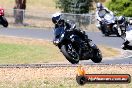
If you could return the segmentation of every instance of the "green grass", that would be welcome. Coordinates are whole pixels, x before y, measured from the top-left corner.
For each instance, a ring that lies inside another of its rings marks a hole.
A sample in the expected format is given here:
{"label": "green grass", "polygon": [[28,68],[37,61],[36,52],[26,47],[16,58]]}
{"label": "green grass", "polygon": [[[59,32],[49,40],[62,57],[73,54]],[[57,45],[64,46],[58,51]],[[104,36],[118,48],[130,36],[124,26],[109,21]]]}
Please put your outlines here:
{"label": "green grass", "polygon": [[[17,43],[0,43],[0,64],[22,64],[41,63],[45,63],[61,61],[67,61],[63,55],[58,48],[59,47],[54,46],[52,43],[48,42],[45,44],[41,45],[41,43],[37,45],[38,44],[34,45],[36,44],[30,44],[32,42],[28,42],[27,41],[27,45],[26,42],[22,41],[18,41],[18,45]],[[119,55],[120,53],[119,51],[115,50],[105,46],[105,47],[100,46],[100,48],[102,52],[104,57],[110,57],[114,56],[112,57]],[[14,42],[13,40],[12,42]],[[29,43],[29,46],[28,44]]]}
{"label": "green grass", "polygon": [[[0,43],[0,64],[19,64],[19,63],[23,64],[30,63],[41,63],[53,61],[57,61],[60,60],[58,61],[64,60],[63,58],[61,58],[63,59],[59,58],[58,51],[57,53],[58,50],[54,47],[46,45],[45,46],[35,45],[28,45],[16,44]],[[52,47],[52,51],[51,49]],[[53,55],[55,56],[52,56]]]}
{"label": "green grass", "polygon": [[[60,51],[57,46],[53,45],[53,43],[45,40],[30,39],[26,38],[28,39],[21,38],[11,37],[7,37],[1,36],[0,39],[0,64],[17,64],[40,63],[56,62],[61,61],[66,61],[68,62],[61,52]],[[117,50],[106,46],[101,45],[103,46],[99,46],[100,49],[103,55],[103,57],[113,57],[118,55],[121,53]]]}
{"label": "green grass", "polygon": [[[66,60],[63,55],[57,47],[50,43],[44,44],[46,45],[40,45],[42,44],[37,45],[33,44],[35,45],[20,44],[4,43],[0,43],[0,64],[24,64],[39,63],[43,63],[62,61]],[[103,56],[107,57],[111,57],[114,56],[112,57],[119,55],[119,52],[113,49],[109,50],[107,50],[111,48],[105,47],[100,47],[103,53]],[[103,52],[105,51],[106,53]]]}

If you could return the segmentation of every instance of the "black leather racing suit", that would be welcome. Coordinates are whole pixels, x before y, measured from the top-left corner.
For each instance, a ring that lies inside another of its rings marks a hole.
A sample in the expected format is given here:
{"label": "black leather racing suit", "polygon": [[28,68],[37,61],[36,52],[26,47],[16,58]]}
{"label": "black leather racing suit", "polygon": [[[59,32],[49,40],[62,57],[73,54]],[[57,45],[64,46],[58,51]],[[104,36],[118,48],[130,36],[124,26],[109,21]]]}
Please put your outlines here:
{"label": "black leather racing suit", "polygon": [[[70,23],[63,21],[65,20],[60,20],[56,25],[55,23],[55,28],[62,27],[66,27],[66,30],[72,30],[71,27]],[[79,36],[81,37],[81,39],[89,41],[87,40],[89,40],[87,34],[86,36],[85,32],[78,29],[73,29],[73,32]]]}

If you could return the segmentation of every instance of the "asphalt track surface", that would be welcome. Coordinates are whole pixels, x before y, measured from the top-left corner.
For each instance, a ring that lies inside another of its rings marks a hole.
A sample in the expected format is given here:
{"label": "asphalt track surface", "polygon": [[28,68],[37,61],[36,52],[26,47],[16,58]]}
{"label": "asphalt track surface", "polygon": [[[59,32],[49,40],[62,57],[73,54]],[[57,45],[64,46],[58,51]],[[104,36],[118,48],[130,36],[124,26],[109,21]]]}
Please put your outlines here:
{"label": "asphalt track surface", "polygon": [[[41,29],[31,28],[33,29],[29,28],[0,28],[0,35],[14,36],[21,37],[31,38],[40,39],[44,39],[52,41],[54,35],[52,30],[47,30]],[[101,45],[105,45],[120,49],[122,48],[120,48],[121,46],[123,41],[124,40],[119,37],[117,37],[113,35],[109,37],[105,37],[99,32],[86,32],[90,39],[92,39],[95,44]],[[103,65],[104,64],[132,64],[132,56],[131,52],[129,52],[125,55],[125,59],[124,57],[119,57],[111,59],[106,59],[104,57],[102,63],[99,63]],[[85,61],[84,59],[84,61],[80,61],[79,65],[80,64],[92,64],[94,63],[90,60]],[[59,64],[55,64],[55,66],[57,65]],[[2,66],[0,65],[0,67],[4,67]],[[44,64],[43,64],[44,66],[46,65]],[[50,64],[49,66],[51,66]],[[62,65],[63,67],[63,64]]]}
{"label": "asphalt track surface", "polygon": [[[31,38],[42,39],[50,40],[52,41],[54,34],[53,35],[53,30],[47,30],[41,29],[31,28],[33,29],[29,28],[0,28],[0,35],[6,35],[10,36],[25,37]],[[120,48],[123,42],[123,41],[124,40],[119,37],[117,37],[113,35],[109,37],[105,37],[99,32],[86,32],[90,39],[92,39],[95,44],[105,45],[114,47],[116,48]]]}

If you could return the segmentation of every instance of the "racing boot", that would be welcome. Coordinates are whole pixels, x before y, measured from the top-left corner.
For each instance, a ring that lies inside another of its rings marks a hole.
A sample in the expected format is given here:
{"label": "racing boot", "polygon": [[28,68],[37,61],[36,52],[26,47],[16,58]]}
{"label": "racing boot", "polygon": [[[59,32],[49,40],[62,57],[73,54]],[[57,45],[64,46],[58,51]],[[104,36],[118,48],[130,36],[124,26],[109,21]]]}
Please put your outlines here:
{"label": "racing boot", "polygon": [[122,45],[121,48],[124,50],[126,50],[129,43],[130,43],[127,39]]}

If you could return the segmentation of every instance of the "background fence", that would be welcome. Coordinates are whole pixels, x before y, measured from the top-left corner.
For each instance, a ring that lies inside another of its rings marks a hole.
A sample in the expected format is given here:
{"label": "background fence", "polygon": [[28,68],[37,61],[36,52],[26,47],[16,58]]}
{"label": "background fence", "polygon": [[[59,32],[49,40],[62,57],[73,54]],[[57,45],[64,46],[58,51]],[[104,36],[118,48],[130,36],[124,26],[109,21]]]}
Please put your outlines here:
{"label": "background fence", "polygon": [[[54,27],[54,25],[51,20],[52,14],[55,14],[53,13],[48,13],[44,11],[35,11],[31,10],[33,11],[25,10],[27,11],[22,10],[25,14],[23,16],[23,20],[24,26],[35,27],[41,28],[50,29]],[[75,23],[77,27],[79,27],[81,29],[91,31],[96,31],[98,30],[96,26],[96,20],[95,15],[94,13],[90,14],[75,14],[63,13],[63,18],[67,20],[69,20]],[[5,9],[5,15],[11,27],[12,25],[14,26],[18,26],[18,23],[17,25],[13,24],[15,23],[14,10],[12,9]],[[127,18],[130,19],[130,17]]]}
{"label": "background fence", "polygon": [[[39,27],[44,28],[48,28],[48,29],[53,27],[54,26],[51,20],[52,14],[54,13],[47,13],[44,11],[35,11],[31,10],[33,11],[29,11],[25,10],[27,11],[22,10],[25,14],[23,16],[23,20],[24,26]],[[63,15],[64,19],[69,20],[75,22],[76,25],[78,25],[76,26],[85,30],[91,30],[91,27],[93,27],[92,30],[95,29],[95,26],[93,26],[95,22],[96,21],[95,16],[94,14],[72,14],[64,13]],[[11,25],[15,25],[14,10],[12,9],[5,9],[5,15],[7,19],[10,24]],[[89,29],[90,24],[91,26]]]}

